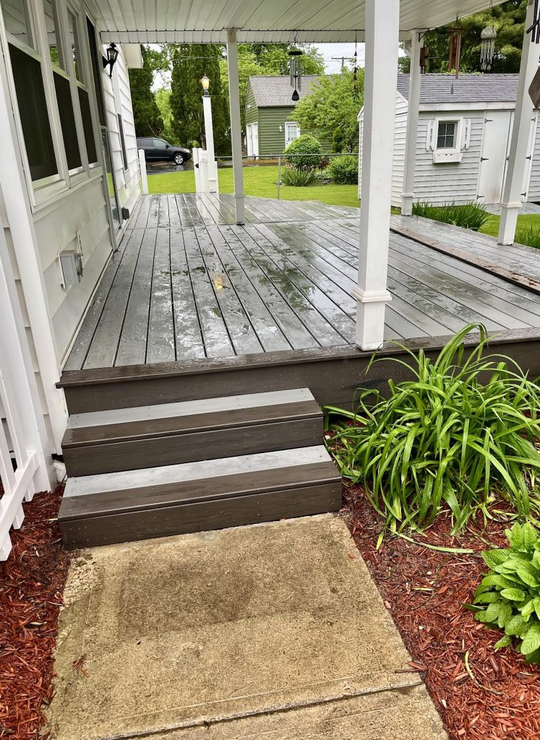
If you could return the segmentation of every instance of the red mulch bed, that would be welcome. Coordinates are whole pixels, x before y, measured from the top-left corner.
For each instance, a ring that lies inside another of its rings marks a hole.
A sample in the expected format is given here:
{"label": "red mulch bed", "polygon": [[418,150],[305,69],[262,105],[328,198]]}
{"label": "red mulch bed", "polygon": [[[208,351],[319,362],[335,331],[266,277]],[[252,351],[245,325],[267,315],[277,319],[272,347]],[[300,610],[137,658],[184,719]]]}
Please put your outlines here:
{"label": "red mulch bed", "polygon": [[0,737],[12,740],[36,740],[43,723],[42,707],[49,702],[52,693],[53,653],[56,638],[58,617],[70,556],[62,549],[57,518],[62,492],[61,486],[53,494],[37,494],[31,502],[24,505],[26,515],[21,530],[11,532],[13,549],[7,561],[0,563]]}
{"label": "red mulch bed", "polygon": [[[427,549],[397,537],[387,537],[377,552],[376,545],[383,520],[374,512],[360,486],[346,487],[344,517],[413,659],[413,667],[420,671],[451,738],[455,740],[538,740],[540,736],[540,666],[528,666],[511,647],[494,653],[493,646],[503,632],[488,629],[474,619],[473,614],[461,605],[469,603],[486,567],[479,554],[482,549],[507,546],[504,530],[507,524],[479,519],[462,536],[451,537],[450,517],[443,515],[430,527],[425,541],[432,545],[474,549],[475,555],[450,554]],[[466,670],[464,657],[468,651],[472,679]]]}

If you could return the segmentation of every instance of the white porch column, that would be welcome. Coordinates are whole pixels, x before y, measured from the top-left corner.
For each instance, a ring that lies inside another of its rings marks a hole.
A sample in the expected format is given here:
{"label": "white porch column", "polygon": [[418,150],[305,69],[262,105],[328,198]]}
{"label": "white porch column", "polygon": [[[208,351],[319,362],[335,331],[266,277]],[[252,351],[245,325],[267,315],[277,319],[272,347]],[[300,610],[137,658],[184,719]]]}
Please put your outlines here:
{"label": "white porch column", "polygon": [[402,201],[402,215],[411,217],[414,197],[414,184],[418,125],[421,82],[420,52],[422,44],[420,31],[414,29],[411,33],[410,66],[407,124]]}
{"label": "white porch column", "polygon": [[502,245],[513,245],[519,212],[522,207],[521,196],[525,171],[530,133],[533,105],[528,92],[529,87],[538,68],[540,53],[540,44],[531,42],[531,34],[527,34],[526,30],[533,23],[534,3],[529,0],[526,17],[516,105],[513,124],[511,143],[501,207],[501,217],[498,238],[498,243]]}
{"label": "white porch column", "polygon": [[208,170],[209,192],[214,193],[218,193],[218,179],[217,166],[215,158],[215,153],[211,99],[209,95],[205,94],[202,99],[203,101],[203,110],[206,141],[207,164]]}
{"label": "white porch column", "polygon": [[356,331],[356,343],[364,350],[377,349],[383,341],[385,305],[391,298],[387,288],[387,273],[391,199],[398,56],[400,0],[366,0],[364,110],[362,154],[362,199],[360,217],[359,268],[358,285],[352,293],[358,301]]}
{"label": "white porch column", "polygon": [[244,208],[244,191],[242,161],[242,140],[240,110],[238,67],[238,54],[236,32],[233,28],[228,30],[227,52],[229,91],[233,170],[235,207],[236,223],[241,225],[245,223]]}

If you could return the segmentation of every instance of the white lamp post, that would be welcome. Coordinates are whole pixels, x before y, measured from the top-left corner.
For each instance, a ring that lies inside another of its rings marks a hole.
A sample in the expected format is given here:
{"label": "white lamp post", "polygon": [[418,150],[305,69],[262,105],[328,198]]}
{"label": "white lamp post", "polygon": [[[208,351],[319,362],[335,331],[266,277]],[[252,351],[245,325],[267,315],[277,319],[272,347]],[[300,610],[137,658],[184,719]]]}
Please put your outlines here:
{"label": "white lamp post", "polygon": [[208,175],[208,179],[210,187],[210,192],[217,193],[218,191],[217,165],[215,159],[215,154],[213,130],[213,124],[211,102],[211,97],[209,93],[210,80],[205,74],[201,80],[203,91],[203,108],[205,132],[207,159]]}

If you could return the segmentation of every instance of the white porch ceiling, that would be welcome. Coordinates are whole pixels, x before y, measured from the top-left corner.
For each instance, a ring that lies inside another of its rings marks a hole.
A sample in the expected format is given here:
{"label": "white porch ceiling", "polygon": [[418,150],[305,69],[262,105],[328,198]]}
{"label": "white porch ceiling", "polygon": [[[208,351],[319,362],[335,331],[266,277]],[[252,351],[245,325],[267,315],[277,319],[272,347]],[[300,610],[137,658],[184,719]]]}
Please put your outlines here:
{"label": "white porch ceiling", "polygon": [[[365,0],[94,0],[97,16],[96,20],[104,42],[139,43],[223,43],[227,41],[226,28],[236,28],[239,42],[258,42],[275,43],[292,42],[295,38],[300,42],[348,42],[363,39]],[[490,0],[401,0],[400,27],[403,34],[412,29],[433,28],[489,7]],[[504,0],[495,0],[496,5]],[[376,0],[383,3],[387,0]]]}

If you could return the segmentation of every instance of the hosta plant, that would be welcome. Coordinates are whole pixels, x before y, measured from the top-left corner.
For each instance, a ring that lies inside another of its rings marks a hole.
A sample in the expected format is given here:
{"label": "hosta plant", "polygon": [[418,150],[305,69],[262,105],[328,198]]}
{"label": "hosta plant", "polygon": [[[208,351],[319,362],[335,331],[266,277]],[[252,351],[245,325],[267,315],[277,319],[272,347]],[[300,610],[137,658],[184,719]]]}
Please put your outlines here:
{"label": "hosta plant", "polygon": [[[481,511],[488,517],[494,500],[509,502],[520,519],[526,520],[540,513],[540,501],[536,489],[536,476],[540,467],[540,455],[535,445],[540,435],[540,390],[508,357],[486,355],[487,333],[482,325],[468,325],[456,334],[433,360],[421,350],[415,353],[402,346],[407,358],[383,358],[406,367],[412,378],[398,383],[388,380],[387,392],[359,391],[359,408],[354,412],[328,407],[330,431],[329,447],[343,476],[363,485],[372,504],[384,518],[391,532],[410,527],[421,529],[430,524],[441,510],[450,510],[455,532],[464,527],[470,517]],[[470,332],[479,332],[479,343],[466,355],[465,339]]]}
{"label": "hosta plant", "polygon": [[495,628],[503,629],[505,634],[495,645],[496,649],[508,646],[515,640],[519,643],[519,651],[526,656],[528,662],[540,663],[540,535],[530,523],[521,526],[517,523],[506,534],[510,545],[508,549],[496,549],[483,552],[482,556],[490,571],[483,579],[475,593],[474,604],[479,608],[475,616],[477,620]]}

